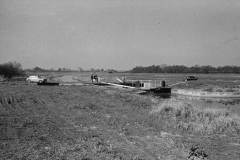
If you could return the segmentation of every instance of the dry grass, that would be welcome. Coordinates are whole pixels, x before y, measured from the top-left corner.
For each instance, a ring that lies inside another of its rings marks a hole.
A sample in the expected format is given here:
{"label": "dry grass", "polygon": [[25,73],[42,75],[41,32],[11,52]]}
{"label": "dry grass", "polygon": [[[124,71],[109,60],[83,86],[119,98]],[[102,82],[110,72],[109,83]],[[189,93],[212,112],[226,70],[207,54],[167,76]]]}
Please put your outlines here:
{"label": "dry grass", "polygon": [[[233,116],[225,110],[204,108],[185,103],[184,101],[180,102],[173,99],[169,100],[158,100],[150,97],[131,94],[125,90],[112,89],[107,87],[85,86],[71,86],[45,87],[41,86],[12,83],[8,84],[0,85],[0,127],[1,131],[0,140],[0,159],[59,159],[106,160],[118,159],[127,160],[141,160],[172,159],[185,160],[187,156],[192,143],[199,143],[192,139],[185,143],[185,137],[181,132],[191,135],[192,133],[201,134],[213,134],[218,133],[239,134],[239,120],[238,116]],[[217,149],[211,153],[218,153]]]}
{"label": "dry grass", "polygon": [[154,160],[159,158],[168,159],[172,157],[178,157],[178,159],[185,159],[187,155],[185,148],[178,148],[171,137],[161,137],[158,132],[145,124],[145,121],[149,115],[153,101],[152,97],[145,97],[127,93],[126,90],[120,90],[89,86],[76,86],[43,87],[32,85],[10,84],[0,85],[0,115],[1,121],[0,128],[1,132],[0,139],[0,159],[29,159],[33,160],[48,159],[52,159],[73,160],[71,159],[106,160],[118,159],[127,160]]}
{"label": "dry grass", "polygon": [[[167,126],[167,128],[173,128],[177,131],[181,131],[189,133],[193,133],[205,135],[206,134],[223,134],[240,135],[240,117],[229,112],[226,109],[208,108],[182,102],[172,100],[163,103],[159,105],[154,106],[151,113],[153,117],[153,124],[155,125],[159,124],[162,126]],[[166,122],[166,124],[162,123]],[[158,121],[155,120],[158,119]]]}

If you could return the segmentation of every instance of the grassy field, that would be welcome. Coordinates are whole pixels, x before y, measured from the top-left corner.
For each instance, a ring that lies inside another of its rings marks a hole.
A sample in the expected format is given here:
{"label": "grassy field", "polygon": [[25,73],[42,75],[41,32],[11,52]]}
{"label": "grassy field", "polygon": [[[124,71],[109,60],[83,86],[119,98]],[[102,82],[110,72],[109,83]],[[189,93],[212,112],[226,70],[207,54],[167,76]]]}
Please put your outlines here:
{"label": "grassy field", "polygon": [[174,96],[169,99],[163,99],[150,96],[145,96],[133,94],[125,89],[114,89],[110,87],[84,86],[39,86],[22,82],[0,83],[0,159],[59,159],[66,160],[70,159],[95,160],[106,160],[110,159],[123,160],[153,160],[157,159],[168,160],[204,159],[202,158],[214,160],[218,159],[222,160],[229,159],[235,160],[240,158],[240,119],[239,108],[230,109],[216,106],[221,103],[212,104],[212,102],[201,104],[185,98],[180,99]]}

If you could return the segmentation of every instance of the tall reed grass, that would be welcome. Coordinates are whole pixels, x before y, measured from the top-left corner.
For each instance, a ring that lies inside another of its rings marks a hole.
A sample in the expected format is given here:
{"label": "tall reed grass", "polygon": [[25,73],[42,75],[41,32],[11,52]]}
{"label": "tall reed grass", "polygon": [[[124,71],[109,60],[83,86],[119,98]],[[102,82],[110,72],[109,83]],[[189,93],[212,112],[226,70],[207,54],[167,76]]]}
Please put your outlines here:
{"label": "tall reed grass", "polygon": [[180,102],[172,100],[171,101],[167,101],[153,107],[153,109],[150,113],[151,115],[149,121],[150,124],[160,129],[174,129],[175,131],[179,131],[183,132],[201,134],[235,134],[240,135],[240,116],[230,112],[225,109],[213,108],[198,106],[184,102]]}

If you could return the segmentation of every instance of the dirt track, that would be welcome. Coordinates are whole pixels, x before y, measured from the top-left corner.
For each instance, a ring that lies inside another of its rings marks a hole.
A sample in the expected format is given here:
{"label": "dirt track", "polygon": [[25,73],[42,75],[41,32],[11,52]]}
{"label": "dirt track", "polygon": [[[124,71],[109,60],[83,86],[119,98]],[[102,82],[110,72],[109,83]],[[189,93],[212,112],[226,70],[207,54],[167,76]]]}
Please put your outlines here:
{"label": "dirt track", "polygon": [[[89,159],[100,159],[104,160],[111,159],[144,159],[148,160],[155,159],[186,159],[189,154],[190,148],[195,142],[175,132],[170,133],[166,132],[169,126],[158,127],[155,122],[157,117],[153,117],[151,114],[153,107],[157,102],[153,98],[129,94],[124,90],[120,90],[94,86],[53,86],[49,87],[23,84],[17,84],[0,84],[0,124],[1,130],[0,143],[0,159]],[[229,159],[235,159],[240,154],[234,149],[234,154]],[[196,138],[196,144],[199,142]]]}

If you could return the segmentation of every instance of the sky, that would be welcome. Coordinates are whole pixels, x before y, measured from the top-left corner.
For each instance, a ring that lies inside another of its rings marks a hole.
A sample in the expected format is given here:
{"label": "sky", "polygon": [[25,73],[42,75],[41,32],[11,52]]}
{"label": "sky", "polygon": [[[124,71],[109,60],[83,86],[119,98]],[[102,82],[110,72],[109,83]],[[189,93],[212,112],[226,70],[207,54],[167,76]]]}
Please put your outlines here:
{"label": "sky", "polygon": [[75,68],[81,67],[85,69],[96,68],[101,68],[108,69],[112,68],[121,70],[130,69],[136,66],[142,66],[166,64],[171,65],[211,65],[215,66],[230,65],[240,65],[240,0],[0,0],[0,63],[11,61],[16,61],[21,63],[24,68],[32,68],[38,66],[45,68],[56,68],[60,67]]}

